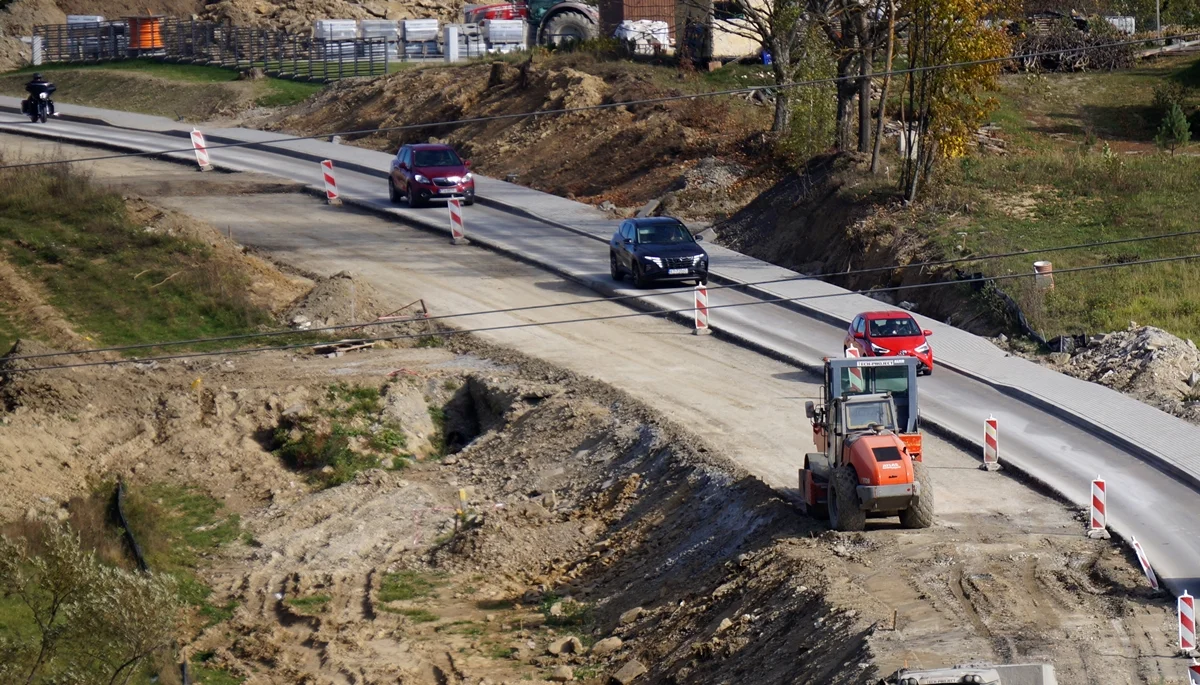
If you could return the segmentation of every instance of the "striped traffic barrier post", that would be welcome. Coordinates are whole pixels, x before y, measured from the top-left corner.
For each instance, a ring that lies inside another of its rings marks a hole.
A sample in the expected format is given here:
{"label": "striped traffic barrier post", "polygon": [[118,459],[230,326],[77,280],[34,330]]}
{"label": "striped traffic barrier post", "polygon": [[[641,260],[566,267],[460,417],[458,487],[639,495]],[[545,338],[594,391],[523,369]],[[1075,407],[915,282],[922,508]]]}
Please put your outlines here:
{"label": "striped traffic barrier post", "polygon": [[470,242],[465,236],[465,226],[463,218],[461,200],[458,198],[450,198],[448,202],[451,237],[451,245],[461,245],[470,244]]}
{"label": "striped traffic barrier post", "polygon": [[[849,380],[853,389],[859,391],[865,391],[866,385],[861,370],[856,368],[849,369],[850,378]],[[861,358],[860,351],[854,347],[846,347],[845,354],[845,358]]]}
{"label": "striped traffic barrier post", "polygon": [[1157,590],[1161,587],[1154,571],[1149,562],[1140,544],[1131,535],[1130,541],[1139,562],[1143,570],[1152,589]]}
{"label": "striped traffic barrier post", "polygon": [[1188,668],[1189,680],[1189,685],[1200,685],[1200,663],[1194,658]]}
{"label": "striped traffic barrier post", "polygon": [[1184,654],[1189,655],[1196,650],[1196,631],[1194,598],[1185,590],[1182,596],[1178,597],[1178,614],[1179,648]]}
{"label": "striped traffic barrier post", "polygon": [[1106,482],[1098,475],[1091,483],[1091,494],[1089,510],[1089,522],[1087,532],[1088,538],[1099,539],[1109,539],[1110,535],[1107,529]]}
{"label": "striped traffic barrier post", "polygon": [[327,203],[332,206],[340,206],[342,202],[338,193],[336,183],[334,172],[334,166],[332,160],[323,160],[321,163],[322,173],[326,195]]}
{"label": "striped traffic barrier post", "polygon": [[994,417],[990,415],[985,422],[985,428],[984,451],[982,469],[988,471],[998,471],[1000,467],[998,460],[999,456],[998,437],[998,420]]}
{"label": "striped traffic barrier post", "polygon": [[695,335],[707,335],[712,333],[709,324],[708,295],[706,286],[703,284],[697,284],[694,290],[694,330],[691,332]]}
{"label": "striped traffic barrier post", "polygon": [[196,158],[200,171],[211,171],[213,168],[206,147],[203,135],[198,129],[194,128],[191,134],[191,138]]}

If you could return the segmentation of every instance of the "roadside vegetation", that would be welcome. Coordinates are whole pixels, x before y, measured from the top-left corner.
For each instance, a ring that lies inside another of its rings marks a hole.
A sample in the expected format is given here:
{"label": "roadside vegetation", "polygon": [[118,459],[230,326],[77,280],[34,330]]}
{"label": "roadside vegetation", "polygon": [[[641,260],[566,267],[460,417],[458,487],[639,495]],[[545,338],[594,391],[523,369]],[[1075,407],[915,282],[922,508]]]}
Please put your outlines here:
{"label": "roadside vegetation", "polygon": [[146,59],[107,62],[95,64],[50,64],[26,68],[0,76],[0,94],[24,96],[23,86],[33,72],[41,72],[59,86],[54,98],[61,102],[87,106],[117,109],[192,121],[202,121],[220,116],[229,116],[254,107],[278,107],[296,104],[320,91],[325,84],[264,77],[243,80],[239,71],[223,67],[169,63]]}
{"label": "roadside vegetation", "polygon": [[[158,483],[128,488],[125,510],[131,529],[142,548],[149,572],[140,573],[114,515],[114,483],[105,480],[87,497],[76,497],[65,506],[66,520],[30,519],[6,526],[0,536],[0,682],[61,683],[129,683],[176,682],[177,663],[176,642],[183,636],[228,618],[235,606],[214,606],[207,601],[211,591],[198,576],[204,558],[238,537],[238,518],[225,512],[221,503],[196,489]],[[205,682],[241,682],[211,667],[203,670]]]}
{"label": "roadside vegetation", "polygon": [[275,432],[276,454],[289,466],[305,473],[310,481],[323,487],[331,487],[348,482],[360,471],[380,467],[402,469],[413,456],[406,451],[407,438],[398,424],[384,415],[384,405],[380,389],[375,387],[352,386],[340,383],[329,386],[319,407],[315,410],[285,414]]}
{"label": "roadside vegetation", "polygon": [[[248,277],[236,269],[213,258],[209,246],[172,236],[135,222],[121,196],[92,184],[88,176],[74,167],[56,166],[0,170],[0,255],[45,294],[51,303],[80,333],[98,344],[117,345],[154,341],[224,335],[254,331],[271,323],[271,314],[248,297]],[[0,337],[9,338],[23,333],[16,318],[0,318]]]}
{"label": "roadside vegetation", "polygon": [[[1004,79],[994,120],[1009,143],[1007,155],[977,154],[950,164],[924,207],[908,215],[914,228],[935,243],[947,256],[996,253],[1196,230],[1195,199],[1200,193],[1200,161],[1188,145],[1178,145],[1173,155],[1155,142],[1159,129],[1173,107],[1186,113],[1193,122],[1199,122],[1200,61],[1193,57],[1161,60],[1129,71],[1085,74],[1017,75]],[[1184,262],[1060,275],[1051,291],[1039,291],[1028,278],[999,284],[1014,296],[1035,328],[1048,339],[1061,334],[1098,333],[1125,329],[1131,321],[1161,327],[1183,337],[1200,339],[1200,263]],[[1061,252],[1045,256],[1057,270],[1200,253],[1200,235]],[[981,263],[986,274],[1031,273],[1033,256]]]}

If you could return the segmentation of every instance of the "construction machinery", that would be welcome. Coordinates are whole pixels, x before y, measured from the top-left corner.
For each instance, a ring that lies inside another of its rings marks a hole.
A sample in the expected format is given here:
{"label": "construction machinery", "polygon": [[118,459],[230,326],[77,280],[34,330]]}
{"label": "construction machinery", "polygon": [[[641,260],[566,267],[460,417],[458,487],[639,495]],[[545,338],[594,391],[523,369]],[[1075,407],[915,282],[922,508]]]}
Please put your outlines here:
{"label": "construction machinery", "polygon": [[528,2],[517,2],[467,6],[464,12],[465,23],[478,25],[486,20],[505,20],[522,19],[529,24],[538,45],[558,45],[568,41],[581,42],[599,37],[600,16],[596,6],[579,0],[528,0]]}
{"label": "construction machinery", "polygon": [[933,484],[921,457],[917,384],[918,361],[911,357],[879,357],[867,358],[826,359],[820,408],[811,401],[806,403],[806,416],[811,420],[817,452],[806,454],[799,478],[802,510],[813,515],[828,515],[831,527],[839,531],[863,531],[868,516],[899,516],[902,526],[909,528],[928,528],[933,522]]}

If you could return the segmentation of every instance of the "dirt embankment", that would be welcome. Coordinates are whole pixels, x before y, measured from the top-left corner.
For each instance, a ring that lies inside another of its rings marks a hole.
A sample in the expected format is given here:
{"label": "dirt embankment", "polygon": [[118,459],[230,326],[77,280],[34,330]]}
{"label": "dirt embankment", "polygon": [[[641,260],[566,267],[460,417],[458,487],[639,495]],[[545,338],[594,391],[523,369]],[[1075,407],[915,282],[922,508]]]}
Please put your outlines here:
{"label": "dirt embankment", "polygon": [[[555,116],[503,118],[460,126],[443,126],[364,137],[354,143],[392,152],[401,144],[436,139],[453,143],[482,173],[502,179],[514,174],[519,184],[598,205],[606,201],[629,212],[649,200],[666,196],[661,211],[686,217],[705,218],[733,213],[769,184],[774,174],[759,138],[766,124],[764,110],[737,99],[710,98],[667,103],[624,106]],[[270,128],[306,134],[508,115],[627,102],[681,93],[661,83],[669,72],[626,62],[604,62],[583,54],[552,57],[522,65],[500,62],[455,68],[428,68],[399,73],[380,80],[338,82],[313,99],[263,123]]]}
{"label": "dirt embankment", "polygon": [[[882,179],[868,174],[866,157],[854,154],[815,158],[804,172],[790,175],[754,199],[743,210],[715,226],[720,245],[808,275],[824,274],[829,282],[855,291],[911,286],[955,277],[952,268],[885,268],[947,258],[941,249],[907,227],[906,211],[881,190]],[[873,296],[889,306],[911,301],[913,310],[975,333],[993,335],[1005,328],[989,308],[976,303],[964,288],[919,288],[911,290],[880,292]]]}
{"label": "dirt embankment", "polygon": [[1195,423],[1200,423],[1200,353],[1193,341],[1182,339],[1155,327],[1131,324],[1128,330],[1093,337],[1087,341],[1064,338],[1067,352],[1057,352],[1036,359],[1061,372],[1085,380],[1097,383],[1134,397],[1166,412]]}

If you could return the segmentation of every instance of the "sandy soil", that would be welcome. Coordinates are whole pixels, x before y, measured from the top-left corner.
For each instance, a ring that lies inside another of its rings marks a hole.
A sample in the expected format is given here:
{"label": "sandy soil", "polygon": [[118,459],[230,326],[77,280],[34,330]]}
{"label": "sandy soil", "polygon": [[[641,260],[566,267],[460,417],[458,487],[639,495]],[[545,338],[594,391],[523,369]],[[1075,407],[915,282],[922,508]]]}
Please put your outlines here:
{"label": "sandy soil", "polygon": [[[978,471],[976,457],[928,435],[925,450],[935,478],[937,523],[927,531],[902,531],[882,521],[860,536],[829,535],[785,504],[799,458],[812,447],[801,404],[817,392],[811,376],[731,345],[652,318],[489,332],[455,350],[376,350],[330,360],[296,354],[242,357],[118,372],[39,375],[9,388],[0,462],[9,489],[5,517],[63,500],[99,469],[128,469],[143,478],[181,479],[201,484],[243,513],[258,544],[232,547],[210,571],[218,591],[243,605],[226,629],[201,636],[198,647],[216,648],[225,665],[266,682],[367,682],[491,682],[548,677],[556,666],[574,667],[580,680],[603,676],[635,658],[651,669],[646,682],[851,682],[910,663],[928,667],[970,660],[1053,662],[1063,683],[1175,683],[1178,663],[1171,660],[1172,607],[1148,591],[1128,557],[1108,543],[1085,540],[1076,512],[1004,475]],[[221,196],[172,193],[196,175],[184,167],[139,160],[93,167],[98,178],[117,173],[158,184],[146,201],[195,216],[301,272],[321,276],[348,270],[396,306],[423,297],[435,314],[584,299],[591,294],[531,267],[367,215],[324,207],[306,195],[238,193],[254,185],[236,174],[205,177]],[[345,486],[314,494],[258,440],[289,406],[314,402],[331,379],[380,384],[398,370],[412,392],[462,418],[461,435],[483,434],[452,459],[399,473],[372,472]],[[410,605],[379,600],[382,575],[408,569],[437,580],[437,591]],[[463,325],[492,325],[624,312],[618,305],[603,304],[482,317]],[[550,642],[577,633],[588,642],[615,635],[623,645],[607,655],[546,655]],[[453,536],[450,512],[459,487],[468,487],[478,526]],[[276,598],[318,594],[333,598],[320,616],[297,616]],[[572,596],[590,618],[550,621],[548,596]],[[424,624],[399,611],[419,609],[438,617]],[[188,392],[199,375],[212,397]],[[626,622],[620,615],[638,606],[646,611]]]}

